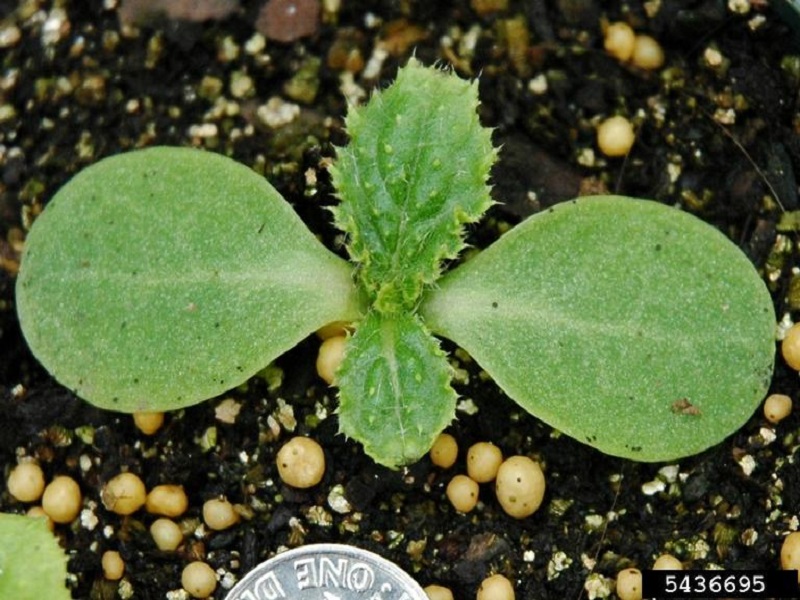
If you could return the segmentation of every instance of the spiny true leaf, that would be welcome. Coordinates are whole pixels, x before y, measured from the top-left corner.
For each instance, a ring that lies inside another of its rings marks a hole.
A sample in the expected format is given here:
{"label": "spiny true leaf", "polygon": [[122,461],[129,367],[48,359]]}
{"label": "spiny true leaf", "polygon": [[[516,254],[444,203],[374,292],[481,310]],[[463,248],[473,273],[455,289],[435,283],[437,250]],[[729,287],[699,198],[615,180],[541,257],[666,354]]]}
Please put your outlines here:
{"label": "spiny true leaf", "polygon": [[28,235],[17,285],[17,305],[23,332],[34,354],[58,380],[92,403],[119,411],[168,410],[195,403],[238,385],[319,327],[333,320],[352,320],[360,314],[350,266],[321,245],[282,198],[259,174],[225,157],[203,151],[177,148],[154,148],[110,157],[82,171],[55,195]]}
{"label": "spiny true leaf", "polygon": [[373,311],[369,313],[348,342],[345,358],[337,374],[337,383],[340,389],[339,419],[341,432],[361,442],[367,452],[376,462],[392,467],[416,461],[429,450],[435,438],[454,417],[456,394],[450,386],[451,369],[437,342],[424,327],[417,316],[409,314],[384,315]]}
{"label": "spiny true leaf", "polygon": [[491,204],[487,179],[496,154],[492,146],[490,131],[480,125],[476,111],[478,105],[477,84],[464,81],[445,71],[424,67],[412,58],[388,89],[374,94],[368,104],[361,108],[351,107],[346,120],[350,143],[339,150],[332,176],[342,202],[334,211],[337,226],[348,234],[348,248],[352,259],[359,264],[359,277],[377,310],[384,312],[413,308],[425,284],[430,284],[440,275],[442,259],[454,258],[463,247],[462,228],[464,223],[476,221]]}
{"label": "spiny true leaf", "polygon": [[511,397],[554,427],[609,454],[647,461],[670,460],[699,452],[731,434],[750,417],[763,398],[770,381],[774,355],[774,314],[768,290],[746,257],[717,230],[686,213],[656,203],[619,197],[596,197],[562,204],[527,220],[482,253],[441,279],[437,290],[431,291],[420,310],[431,330],[455,341],[470,353]]}
{"label": "spiny true leaf", "polygon": [[68,600],[72,597],[66,586],[67,568],[67,559],[56,538],[48,528],[44,518],[33,518],[22,515],[0,513],[0,593],[0,598],[10,600],[40,600],[44,598],[52,600]]}

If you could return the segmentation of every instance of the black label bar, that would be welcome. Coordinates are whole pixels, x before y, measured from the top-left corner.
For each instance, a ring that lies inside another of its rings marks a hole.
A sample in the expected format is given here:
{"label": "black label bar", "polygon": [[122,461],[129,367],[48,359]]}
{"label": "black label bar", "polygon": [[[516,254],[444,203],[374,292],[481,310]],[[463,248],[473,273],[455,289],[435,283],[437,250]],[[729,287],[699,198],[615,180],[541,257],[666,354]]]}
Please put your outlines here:
{"label": "black label bar", "polygon": [[793,570],[755,571],[748,570],[736,571],[709,570],[642,570],[643,597],[664,599],[681,598],[780,598],[785,599],[800,598],[800,589],[798,585],[798,572]]}

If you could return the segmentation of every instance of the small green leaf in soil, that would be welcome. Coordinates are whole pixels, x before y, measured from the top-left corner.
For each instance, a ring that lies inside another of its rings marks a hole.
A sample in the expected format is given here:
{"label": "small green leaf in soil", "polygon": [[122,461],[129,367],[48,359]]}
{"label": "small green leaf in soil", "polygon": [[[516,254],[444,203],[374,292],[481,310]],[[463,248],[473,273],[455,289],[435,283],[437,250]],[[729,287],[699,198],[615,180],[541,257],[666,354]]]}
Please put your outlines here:
{"label": "small green leaf in soil", "polygon": [[332,176],[342,202],[334,210],[336,225],[348,234],[348,248],[352,259],[359,264],[359,277],[376,310],[383,312],[414,309],[425,285],[434,282],[440,274],[442,260],[454,258],[464,246],[462,225],[477,221],[492,203],[487,182],[496,154],[491,142],[491,131],[481,126],[476,110],[478,105],[477,82],[469,83],[445,71],[424,67],[412,58],[387,90],[374,93],[367,106],[349,109],[346,124],[351,143],[339,149]]}
{"label": "small green leaf in soil", "polygon": [[79,173],[55,195],[28,235],[17,284],[17,306],[22,329],[34,354],[60,382],[99,407],[121,411],[172,410],[207,399],[238,385],[321,326],[335,320],[352,320],[360,313],[350,265],[323,247],[271,185],[250,169],[223,156],[192,149],[157,147],[107,158]]}
{"label": "small green leaf in soil", "polygon": [[393,468],[416,461],[430,449],[435,438],[454,418],[456,393],[450,386],[451,368],[437,342],[425,328],[417,316],[408,314],[385,315],[372,310],[349,341],[343,363],[338,372],[340,429],[344,434],[361,442],[367,453],[377,462]]}
{"label": "small green leaf in soil", "polygon": [[468,351],[505,391],[523,407],[556,428],[607,453],[645,461],[666,461],[700,452],[734,432],[755,412],[769,385],[774,358],[774,315],[771,298],[762,280],[745,255],[719,231],[687,213],[653,202],[611,196],[578,199],[531,217],[472,260],[450,272],[426,298],[420,312],[433,332],[450,338]]}
{"label": "small green leaf in soil", "polygon": [[10,600],[68,600],[72,597],[66,586],[67,568],[67,559],[56,538],[46,525],[46,519],[13,514],[0,513],[0,593],[0,598]]}

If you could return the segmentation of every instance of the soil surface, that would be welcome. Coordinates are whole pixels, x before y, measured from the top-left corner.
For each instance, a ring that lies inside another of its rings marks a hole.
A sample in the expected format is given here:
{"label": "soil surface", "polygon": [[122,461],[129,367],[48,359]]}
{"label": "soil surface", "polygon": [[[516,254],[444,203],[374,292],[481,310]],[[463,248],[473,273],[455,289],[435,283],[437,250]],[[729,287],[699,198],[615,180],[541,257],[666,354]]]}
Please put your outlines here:
{"label": "soil surface", "polygon": [[[288,43],[267,39],[255,30],[261,3],[246,1],[224,18],[193,22],[191,9],[181,19],[142,17],[138,27],[120,24],[117,0],[0,1],[0,436],[0,463],[4,478],[20,456],[36,456],[48,477],[68,473],[82,485],[85,512],[73,524],[55,528],[68,556],[73,597],[159,599],[180,588],[180,572],[189,561],[200,557],[219,571],[218,600],[241,575],[281,549],[317,542],[339,542],[370,549],[401,565],[421,583],[451,587],[456,598],[473,599],[482,577],[499,571],[513,580],[518,599],[611,598],[615,573],[627,566],[649,568],[657,555],[669,551],[693,569],[776,569],[782,537],[800,525],[800,475],[795,464],[800,418],[795,414],[773,427],[758,413],[727,442],[674,464],[643,464],[610,457],[558,433],[518,408],[461,353],[458,361],[465,374],[457,388],[466,401],[450,429],[463,451],[452,470],[434,468],[427,458],[397,473],[375,465],[357,445],[336,434],[335,397],[313,370],[318,341],[310,338],[276,362],[268,374],[216,399],[167,416],[165,426],[150,438],[138,432],[129,416],[96,410],[57,384],[30,354],[20,332],[14,305],[15,274],[26,230],[57,189],[81,168],[120,151],[157,144],[196,146],[226,154],[264,174],[331,249],[342,250],[324,207],[335,202],[325,165],[346,138],[342,129],[346,105],[389,81],[412,53],[424,63],[450,62],[462,77],[480,76],[481,116],[503,148],[493,176],[498,204],[470,235],[471,244],[486,246],[503,226],[579,193],[606,190],[680,206],[718,227],[745,251],[769,282],[780,322],[798,308],[796,232],[790,213],[798,208],[795,173],[800,167],[800,49],[789,23],[764,1],[631,1],[608,7],[592,0],[325,2],[315,34]],[[504,515],[489,484],[482,486],[480,507],[468,515],[456,513],[443,494],[450,477],[465,471],[463,453],[471,443],[489,440],[509,455],[524,454],[542,461],[549,487],[541,510],[523,521]],[[182,484],[191,504],[182,520],[187,540],[175,553],[159,552],[147,531],[154,518],[142,511],[123,518],[103,509],[99,488],[123,468],[139,473],[149,489],[160,483]],[[284,487],[276,472],[274,455],[291,433],[312,436],[324,445],[328,466],[322,483],[306,492]],[[623,20],[662,43],[666,64],[652,73],[616,61],[603,50],[601,22]],[[612,114],[626,114],[637,126],[636,144],[625,159],[605,159],[594,145],[596,122]],[[242,506],[242,523],[222,533],[200,528],[203,501],[221,495]],[[123,582],[104,581],[99,558],[107,549],[119,550],[127,565]],[[798,377],[778,357],[771,390],[798,398]],[[215,410],[228,398],[242,405],[234,424],[220,421]],[[2,488],[0,510],[26,511]],[[272,121],[285,112],[294,116],[285,125]]]}

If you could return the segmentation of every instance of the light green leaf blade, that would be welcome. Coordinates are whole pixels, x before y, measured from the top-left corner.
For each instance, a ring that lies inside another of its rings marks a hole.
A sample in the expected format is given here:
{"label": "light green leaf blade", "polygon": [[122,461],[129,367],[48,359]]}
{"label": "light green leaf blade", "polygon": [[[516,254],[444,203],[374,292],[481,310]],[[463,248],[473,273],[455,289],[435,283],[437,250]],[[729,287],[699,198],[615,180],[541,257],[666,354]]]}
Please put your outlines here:
{"label": "light green leaf blade", "polygon": [[434,282],[440,274],[442,260],[454,258],[464,246],[461,233],[463,224],[476,221],[491,204],[487,182],[496,153],[491,143],[491,131],[480,125],[476,111],[478,105],[477,82],[470,83],[440,69],[426,68],[412,58],[398,73],[396,81],[385,91],[375,93],[367,105],[361,108],[351,107],[346,120],[350,143],[340,150],[331,173],[342,203],[334,209],[336,225],[348,234],[348,249],[353,260],[359,263],[359,277],[377,311],[387,312],[414,308],[425,285]]}
{"label": "light green leaf blade", "polygon": [[240,384],[323,324],[337,320],[353,320],[360,313],[350,265],[327,250],[312,235],[291,208],[264,179],[246,167],[220,155],[189,149],[159,147],[110,157],[79,173],[55,195],[28,234],[17,285],[17,306],[23,332],[34,354],[60,382],[97,406],[121,411],[170,410],[199,402]]}
{"label": "light green leaf blade", "polygon": [[689,214],[652,202],[611,196],[581,199],[560,205],[528,219],[472,260],[446,275],[424,301],[420,312],[433,332],[450,338],[469,352],[509,396],[530,412],[560,430],[607,453],[645,461],[666,461],[700,452],[737,430],[752,414],[767,391],[773,366],[775,317],[769,293],[748,259],[723,234]]}
{"label": "light green leaf blade", "polygon": [[18,600],[40,600],[44,598],[55,600],[70,600],[71,596],[66,586],[67,568],[67,559],[57,540],[47,527],[45,519],[13,514],[0,513],[0,593],[0,598]]}
{"label": "light green leaf blade", "polygon": [[385,315],[371,311],[359,325],[354,335],[348,341],[344,360],[337,373],[340,431],[363,444],[366,453],[379,463],[392,468],[418,460],[429,450],[437,436],[453,419],[457,395],[450,385],[451,369],[438,343],[424,327],[417,316],[409,314]]}

